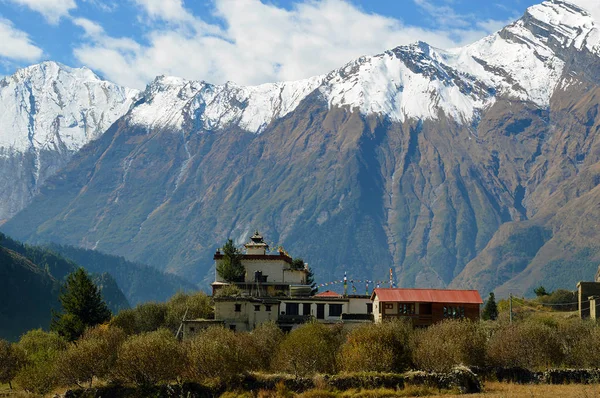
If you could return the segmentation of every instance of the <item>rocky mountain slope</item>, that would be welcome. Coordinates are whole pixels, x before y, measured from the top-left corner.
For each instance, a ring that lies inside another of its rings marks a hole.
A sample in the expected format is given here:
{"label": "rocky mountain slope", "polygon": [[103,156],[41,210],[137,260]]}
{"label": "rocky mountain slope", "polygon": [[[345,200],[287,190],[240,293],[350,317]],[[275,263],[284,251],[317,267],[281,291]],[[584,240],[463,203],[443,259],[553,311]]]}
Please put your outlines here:
{"label": "rocky mountain slope", "polygon": [[595,204],[600,167],[596,145],[600,81],[600,29],[588,12],[561,0],[551,0],[529,8],[523,17],[492,35],[463,48],[441,50],[420,42],[356,60],[326,75],[300,81],[242,87],[229,83],[221,86],[163,76],[150,83],[128,111],[97,140],[82,148],[61,171],[47,180],[32,204],[2,227],[11,234],[35,242],[48,241],[99,249],[201,281],[211,280],[212,252],[230,236],[241,244],[254,228],[312,264],[320,281],[339,279],[345,269],[352,278],[385,279],[389,268],[394,268],[400,286],[449,286],[524,292],[539,283],[571,288],[578,279],[591,278],[600,259],[594,221],[600,212]]}
{"label": "rocky mountain slope", "polygon": [[87,68],[75,69],[53,62],[46,62],[17,71],[14,75],[0,80],[0,222],[14,215],[28,203],[46,179],[67,163],[73,154],[88,142],[98,137],[117,119],[127,112],[137,91],[118,86],[112,83],[102,80]]}

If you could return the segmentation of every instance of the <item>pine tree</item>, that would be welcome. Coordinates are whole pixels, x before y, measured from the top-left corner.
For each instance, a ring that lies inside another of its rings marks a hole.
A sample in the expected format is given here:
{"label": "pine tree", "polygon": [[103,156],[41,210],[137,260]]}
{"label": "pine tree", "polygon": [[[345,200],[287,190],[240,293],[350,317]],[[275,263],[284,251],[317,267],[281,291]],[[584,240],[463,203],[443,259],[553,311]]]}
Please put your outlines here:
{"label": "pine tree", "polygon": [[53,313],[53,319],[50,328],[71,341],[73,341],[83,334],[86,328],[107,322],[111,319],[111,313],[106,304],[103,300],[99,289],[92,281],[87,273],[83,268],[80,268],[68,275],[66,283],[59,298],[62,305],[62,313]]}
{"label": "pine tree", "polygon": [[489,297],[487,301],[483,310],[482,317],[485,320],[496,320],[498,316],[498,310],[497,305],[495,301],[495,296],[493,292],[490,292]]}
{"label": "pine tree", "polygon": [[318,288],[314,279],[314,275],[312,270],[309,266],[306,278],[306,284],[311,286],[311,295],[314,295],[318,293]]}
{"label": "pine tree", "polygon": [[241,262],[242,255],[240,251],[236,248],[231,239],[228,239],[227,243],[222,248],[224,256],[217,266],[217,272],[226,282],[238,282],[244,280],[245,273],[245,269]]}

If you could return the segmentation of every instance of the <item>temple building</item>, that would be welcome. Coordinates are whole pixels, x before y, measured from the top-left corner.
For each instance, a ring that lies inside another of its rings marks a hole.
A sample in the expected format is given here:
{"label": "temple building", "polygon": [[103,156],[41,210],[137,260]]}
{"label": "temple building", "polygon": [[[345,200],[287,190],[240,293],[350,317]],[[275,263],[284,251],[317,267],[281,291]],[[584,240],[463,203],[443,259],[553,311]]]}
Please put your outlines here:
{"label": "temple building", "polygon": [[[216,324],[237,331],[250,331],[265,322],[276,322],[282,330],[289,331],[310,320],[334,324],[342,323],[344,327],[351,328],[366,322],[380,322],[386,319],[397,318],[410,320],[414,326],[425,326],[449,318],[479,319],[481,300],[478,291],[468,290],[374,288],[372,295],[355,295],[341,294],[331,291],[314,294],[309,279],[309,269],[307,264],[298,264],[281,248],[274,254],[269,254],[269,246],[264,240],[262,235],[257,231],[252,236],[235,262],[236,274],[228,280],[221,274],[224,268],[232,264],[231,256],[217,250],[214,256],[215,266],[215,280],[212,284],[215,319],[183,320],[183,335],[189,337],[201,329]],[[390,286],[392,281],[390,272]]]}
{"label": "temple building", "polygon": [[[237,331],[251,331],[263,322],[275,321],[283,330],[290,330],[312,319],[325,323],[343,323],[350,327],[361,323],[373,321],[371,299],[366,295],[343,295],[328,291],[321,294],[312,295],[312,288],[308,283],[308,264],[295,265],[292,258],[281,248],[274,254],[268,254],[269,246],[258,231],[250,237],[250,241],[244,245],[245,250],[240,259],[245,272],[242,279],[235,281],[227,281],[217,271],[221,262],[225,260],[225,254],[218,249],[214,256],[215,266],[215,281],[211,284],[215,306],[215,319],[210,321],[202,320],[184,320],[184,335],[190,336],[202,328],[216,323]],[[232,287],[236,287],[234,295],[230,293]]]}

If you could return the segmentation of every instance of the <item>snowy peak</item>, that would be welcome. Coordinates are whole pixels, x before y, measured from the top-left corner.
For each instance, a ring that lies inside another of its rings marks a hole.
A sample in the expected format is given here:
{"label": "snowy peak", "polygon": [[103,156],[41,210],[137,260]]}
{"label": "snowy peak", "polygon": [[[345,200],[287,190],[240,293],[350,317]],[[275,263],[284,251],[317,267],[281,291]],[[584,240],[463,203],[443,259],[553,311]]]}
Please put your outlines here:
{"label": "snowy peak", "polygon": [[[521,29],[525,29],[546,45],[556,50],[571,47],[581,50],[585,47],[592,51],[597,51],[600,37],[598,27],[591,14],[576,5],[560,0],[550,0],[528,8],[524,16],[514,24],[507,27],[506,31],[519,35]],[[527,39],[530,34],[524,34],[523,38]]]}
{"label": "snowy peak", "polygon": [[294,82],[287,82],[245,87],[229,82],[223,85],[215,85],[162,76],[150,84],[131,114],[131,122],[150,127],[169,127],[182,128],[187,122],[197,129],[212,130],[234,125],[254,133],[260,133],[270,122],[291,112],[305,98],[316,89],[329,106],[349,107],[365,114],[381,114],[401,122],[407,119],[435,119],[444,114],[460,123],[469,123],[501,96],[532,102],[541,107],[547,107],[551,97],[561,78],[567,62],[572,62],[574,51],[588,50],[592,54],[599,54],[600,33],[595,22],[590,14],[578,7],[562,0],[550,0],[529,8],[523,17],[498,32],[465,47],[447,50],[434,48],[423,42],[398,47],[375,56],[363,56],[326,75]]}
{"label": "snowy peak", "polygon": [[177,78],[161,76],[148,85],[128,117],[132,123],[152,128],[168,127],[178,129],[183,127],[184,123],[192,123],[197,129],[210,130],[223,128],[233,124],[251,132],[260,133],[272,120],[284,116],[295,108],[299,102],[318,87],[323,78],[319,76],[295,82],[272,83],[246,87],[230,82],[223,85],[214,85],[201,81],[189,81]]}
{"label": "snowy peak", "polygon": [[101,79],[88,68],[70,68],[55,62],[49,61],[18,70],[15,74],[0,81],[0,154],[7,155],[12,152],[38,151],[42,150],[75,151],[88,142],[98,137],[117,119],[128,111],[138,91],[118,86]]}

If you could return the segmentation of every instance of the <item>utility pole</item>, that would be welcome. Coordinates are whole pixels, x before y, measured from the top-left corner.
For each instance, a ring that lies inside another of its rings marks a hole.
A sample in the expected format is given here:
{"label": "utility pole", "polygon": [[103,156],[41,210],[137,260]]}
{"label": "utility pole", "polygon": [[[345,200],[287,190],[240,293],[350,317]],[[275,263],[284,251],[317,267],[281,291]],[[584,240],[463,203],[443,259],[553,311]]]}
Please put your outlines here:
{"label": "utility pole", "polygon": [[510,293],[509,296],[509,323],[512,324],[513,317],[512,304],[512,293]]}

